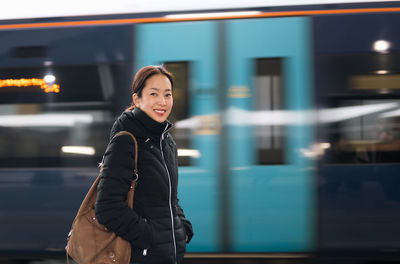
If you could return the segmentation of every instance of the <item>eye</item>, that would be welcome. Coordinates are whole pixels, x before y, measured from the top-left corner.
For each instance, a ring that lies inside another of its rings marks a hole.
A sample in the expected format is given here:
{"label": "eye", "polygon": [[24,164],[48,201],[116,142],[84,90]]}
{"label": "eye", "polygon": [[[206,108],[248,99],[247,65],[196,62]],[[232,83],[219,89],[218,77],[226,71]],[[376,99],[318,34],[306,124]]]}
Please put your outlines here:
{"label": "eye", "polygon": [[169,97],[173,96],[171,95],[173,94],[167,94],[164,96]]}
{"label": "eye", "polygon": [[158,95],[156,94],[158,93],[152,93],[149,95],[154,96]]}

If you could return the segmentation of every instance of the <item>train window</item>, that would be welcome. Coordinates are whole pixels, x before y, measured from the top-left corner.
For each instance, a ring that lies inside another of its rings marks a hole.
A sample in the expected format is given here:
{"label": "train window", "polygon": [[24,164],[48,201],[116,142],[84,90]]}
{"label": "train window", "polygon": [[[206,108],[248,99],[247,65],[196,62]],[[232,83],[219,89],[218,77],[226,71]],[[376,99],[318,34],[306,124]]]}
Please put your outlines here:
{"label": "train window", "polygon": [[328,126],[328,133],[330,138],[331,146],[327,151],[325,157],[328,163],[383,163],[400,162],[400,100],[392,99],[378,99],[374,100],[368,99],[354,99],[352,100],[343,100],[338,103],[336,117],[337,121]]}
{"label": "train window", "polygon": [[400,67],[398,62],[400,59],[400,53],[380,54],[367,54],[358,54],[326,56],[324,60],[327,64],[323,78],[325,78],[324,85],[324,89],[332,96],[343,96],[364,97],[368,96],[374,98],[378,95],[382,96],[390,94],[400,96]]}
{"label": "train window", "polygon": [[360,53],[362,54],[328,55],[324,59],[326,71],[323,75],[325,98],[327,105],[326,111],[332,111],[328,120],[322,120],[325,133],[330,147],[326,149],[324,157],[328,163],[383,163],[400,162],[400,74],[400,68],[397,62],[400,58],[400,53]]}
{"label": "train window", "polygon": [[[173,124],[175,124],[180,121],[182,121],[189,118],[189,62],[168,62],[164,64],[168,71],[172,73],[174,77],[174,92],[173,90],[174,104],[173,109],[169,119]],[[176,128],[176,127],[172,129],[171,133],[173,136],[178,148],[178,158],[179,166],[189,166],[191,157],[181,150],[186,150],[190,149],[191,145],[190,139],[191,135],[190,129],[186,128]]]}
{"label": "train window", "polygon": [[[112,84],[107,86],[101,85],[104,78],[110,78],[112,65],[105,64],[103,65],[63,66],[47,68],[46,67],[24,68],[11,68],[1,69],[0,74],[0,104],[19,103],[77,102],[102,101],[104,97],[109,97],[113,92],[113,88]],[[57,90],[51,88],[59,87]]]}
{"label": "train window", "polygon": [[[256,111],[271,113],[275,111],[283,110],[284,104],[284,91],[282,71],[282,66],[283,60],[280,58],[270,58],[266,59],[256,59],[256,73],[257,73],[255,82],[256,92],[255,101]],[[258,164],[284,164],[284,125],[265,122],[269,120],[260,120],[260,121],[255,130],[256,134],[256,142],[258,158]]]}
{"label": "train window", "polygon": [[385,74],[389,71],[385,70],[377,70],[377,74],[359,75],[349,77],[349,86],[351,89],[366,90],[372,90],[370,89],[376,90],[380,89],[380,93],[386,94],[390,89],[400,89],[400,74]]}
{"label": "train window", "polygon": [[[119,94],[113,90],[118,87],[129,87],[129,80],[124,81],[129,65],[109,64],[78,66],[53,67],[51,74],[46,68],[0,69],[0,146],[0,167],[94,167],[100,162],[108,140],[110,128],[114,119],[114,113],[120,113],[115,104],[115,99]],[[59,92],[53,91],[45,91],[46,86],[50,87],[55,84],[59,85]],[[45,78],[45,74],[54,76]],[[127,94],[130,90],[126,88]]]}

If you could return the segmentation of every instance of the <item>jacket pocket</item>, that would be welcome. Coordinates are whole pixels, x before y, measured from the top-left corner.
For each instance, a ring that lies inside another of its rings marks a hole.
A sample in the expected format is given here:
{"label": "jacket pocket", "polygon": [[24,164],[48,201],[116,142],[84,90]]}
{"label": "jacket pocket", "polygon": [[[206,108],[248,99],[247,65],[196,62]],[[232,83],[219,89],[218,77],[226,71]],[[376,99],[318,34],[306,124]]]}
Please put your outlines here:
{"label": "jacket pocket", "polygon": [[[146,249],[145,247],[146,251],[152,246],[152,245],[154,241],[154,229],[151,223],[152,222],[145,218],[144,219],[144,220],[146,223],[148,227],[149,232],[148,235],[150,239],[150,243],[148,247]],[[146,252],[143,252],[143,255],[147,255]]]}

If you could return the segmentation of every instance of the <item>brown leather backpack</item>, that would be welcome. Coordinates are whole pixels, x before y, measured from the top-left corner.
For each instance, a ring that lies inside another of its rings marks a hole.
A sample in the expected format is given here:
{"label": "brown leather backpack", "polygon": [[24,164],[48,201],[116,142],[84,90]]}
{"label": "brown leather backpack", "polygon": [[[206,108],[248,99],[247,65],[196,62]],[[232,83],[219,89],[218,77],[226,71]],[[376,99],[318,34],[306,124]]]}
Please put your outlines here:
{"label": "brown leather backpack", "polygon": [[[100,180],[102,170],[101,166],[100,173],[88,192],[83,201],[73,222],[72,227],[67,239],[68,241],[66,246],[67,262],[69,263],[68,255],[72,257],[78,264],[129,264],[131,255],[131,246],[129,242],[116,235],[115,233],[108,230],[105,226],[98,223],[95,213],[95,204],[97,197],[97,186]],[[125,131],[121,131],[112,138],[125,134],[129,135],[133,138],[135,145],[135,166],[134,171],[135,179],[132,181],[131,188],[127,195],[127,202],[129,207],[133,209],[133,200],[135,187],[138,176],[137,164],[138,156],[138,145],[135,137],[129,132]]]}

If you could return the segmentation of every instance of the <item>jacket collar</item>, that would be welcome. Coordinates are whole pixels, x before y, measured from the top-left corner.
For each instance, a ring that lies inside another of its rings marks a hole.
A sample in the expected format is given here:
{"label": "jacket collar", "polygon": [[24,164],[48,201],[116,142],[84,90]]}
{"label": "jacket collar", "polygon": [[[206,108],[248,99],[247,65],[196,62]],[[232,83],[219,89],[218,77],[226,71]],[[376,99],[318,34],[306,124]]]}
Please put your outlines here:
{"label": "jacket collar", "polygon": [[165,121],[161,123],[156,121],[147,115],[145,112],[138,108],[134,108],[132,111],[134,118],[138,120],[142,125],[148,134],[159,137],[165,132],[172,128],[172,124],[167,120],[165,120]]}

